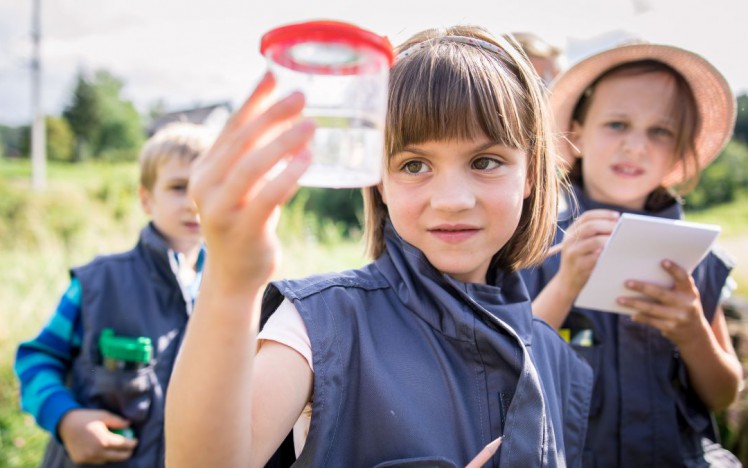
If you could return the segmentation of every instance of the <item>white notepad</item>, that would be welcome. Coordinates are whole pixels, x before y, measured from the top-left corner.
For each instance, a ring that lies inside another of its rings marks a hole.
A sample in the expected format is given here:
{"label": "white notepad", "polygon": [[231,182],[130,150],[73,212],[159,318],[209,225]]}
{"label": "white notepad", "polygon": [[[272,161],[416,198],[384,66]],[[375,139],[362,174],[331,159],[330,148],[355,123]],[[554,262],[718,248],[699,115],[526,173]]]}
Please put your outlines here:
{"label": "white notepad", "polygon": [[670,259],[691,273],[707,254],[721,230],[720,226],[632,214],[622,214],[611,236],[608,240],[586,284],[575,301],[576,307],[626,314],[631,314],[635,312],[616,303],[616,298],[622,296],[638,296],[635,292],[625,288],[624,281],[633,279],[669,287],[673,286],[673,279],[661,266],[661,260]]}

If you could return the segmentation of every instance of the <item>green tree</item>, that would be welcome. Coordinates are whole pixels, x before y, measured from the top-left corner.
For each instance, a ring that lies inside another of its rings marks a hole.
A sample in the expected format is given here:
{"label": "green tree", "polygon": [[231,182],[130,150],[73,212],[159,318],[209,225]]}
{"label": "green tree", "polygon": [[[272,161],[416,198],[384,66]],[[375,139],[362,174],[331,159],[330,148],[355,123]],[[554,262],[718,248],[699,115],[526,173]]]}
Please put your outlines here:
{"label": "green tree", "polygon": [[737,97],[737,101],[738,111],[736,120],[734,137],[744,143],[748,144],[748,94],[743,94]]}
{"label": "green tree", "polygon": [[140,117],[131,102],[123,99],[121,95],[124,83],[106,70],[96,71],[92,79],[80,72],[71,103],[65,110],[63,114],[70,124],[76,138],[76,151],[77,159],[81,159],[90,152],[92,157],[103,159],[134,159],[145,138]]}
{"label": "green tree", "polygon": [[89,81],[83,72],[79,72],[73,93],[71,103],[64,109],[63,116],[67,121],[73,132],[76,140],[75,155],[76,160],[86,159],[98,138],[101,128],[101,121],[103,114],[100,96],[93,83]]}
{"label": "green tree", "polygon": [[54,161],[63,161],[68,162],[73,161],[75,136],[67,120],[61,117],[49,116],[45,118],[47,159]]}
{"label": "green tree", "polygon": [[[61,117],[45,116],[45,123],[46,154],[48,160],[69,162],[73,161],[74,151],[74,135],[67,121]],[[20,145],[21,152],[24,157],[29,157],[31,150],[31,131],[29,126],[23,126],[23,134]]]}
{"label": "green tree", "polygon": [[701,174],[698,185],[686,198],[687,206],[693,209],[704,209],[722,203],[733,201],[739,191],[748,191],[748,145],[734,138],[726,147],[714,162],[707,167]]}
{"label": "green tree", "polygon": [[23,156],[21,149],[21,145],[24,133],[28,131],[28,126],[11,127],[5,126],[0,126],[0,138],[2,141],[2,147],[0,147],[0,152],[6,157],[16,157]]}

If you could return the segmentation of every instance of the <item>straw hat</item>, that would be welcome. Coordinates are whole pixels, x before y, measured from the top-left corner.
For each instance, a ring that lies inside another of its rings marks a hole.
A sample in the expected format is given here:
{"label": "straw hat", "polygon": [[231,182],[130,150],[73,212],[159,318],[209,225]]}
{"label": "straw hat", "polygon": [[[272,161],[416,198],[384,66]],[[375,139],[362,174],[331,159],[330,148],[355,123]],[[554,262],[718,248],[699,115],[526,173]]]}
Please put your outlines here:
{"label": "straw hat", "polygon": [[[701,119],[701,126],[697,130],[695,142],[700,168],[704,168],[719,154],[731,137],[736,119],[736,100],[726,80],[718,70],[701,56],[683,49],[671,46],[643,43],[637,43],[612,48],[586,58],[573,66],[556,78],[550,86],[550,103],[557,125],[556,130],[566,136],[571,130],[572,113],[583,93],[601,74],[614,67],[625,63],[643,60],[656,60],[669,66],[681,74],[692,90]],[[693,165],[687,165],[685,178],[680,160],[662,182],[666,186],[672,186],[687,180],[695,174]],[[559,143],[559,149],[564,160],[571,165],[574,161],[576,152],[567,139],[563,138]]]}

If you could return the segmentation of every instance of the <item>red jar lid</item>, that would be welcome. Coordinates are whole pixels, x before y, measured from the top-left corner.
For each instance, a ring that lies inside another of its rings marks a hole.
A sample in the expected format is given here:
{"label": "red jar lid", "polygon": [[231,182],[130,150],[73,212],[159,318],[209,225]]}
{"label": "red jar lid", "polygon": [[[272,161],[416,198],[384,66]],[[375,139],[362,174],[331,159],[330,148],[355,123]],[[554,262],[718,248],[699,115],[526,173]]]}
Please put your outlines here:
{"label": "red jar lid", "polygon": [[[285,25],[266,32],[261,39],[260,52],[284,67],[303,72],[320,74],[345,75],[364,73],[381,63],[381,56],[385,59],[388,67],[392,65],[394,58],[393,48],[387,38],[345,22],[322,20]],[[372,63],[375,56],[377,58],[376,63]]]}

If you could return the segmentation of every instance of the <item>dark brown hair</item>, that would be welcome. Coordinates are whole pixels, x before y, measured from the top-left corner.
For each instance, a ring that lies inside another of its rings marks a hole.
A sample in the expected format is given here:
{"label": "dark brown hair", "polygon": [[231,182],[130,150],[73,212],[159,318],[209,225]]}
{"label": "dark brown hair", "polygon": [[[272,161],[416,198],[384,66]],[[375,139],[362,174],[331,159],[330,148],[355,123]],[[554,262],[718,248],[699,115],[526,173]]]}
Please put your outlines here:
{"label": "dark brown hair", "polygon": [[[398,48],[400,52],[411,49],[412,53],[398,59],[391,70],[385,136],[386,166],[390,157],[408,145],[437,140],[468,139],[484,134],[496,143],[523,150],[527,153],[528,175],[532,183],[531,195],[525,200],[519,224],[513,236],[495,255],[491,265],[507,269],[517,269],[540,263],[555,231],[559,177],[557,169],[557,153],[553,150],[547,110],[542,89],[531,65],[512,38],[494,38],[484,29],[473,26],[457,26],[445,29],[431,29],[416,34]],[[367,251],[374,259],[385,251],[383,229],[389,214],[377,187],[364,189]],[[455,36],[481,39],[500,48],[499,52],[450,38]],[[416,51],[410,48],[420,44]]]}

